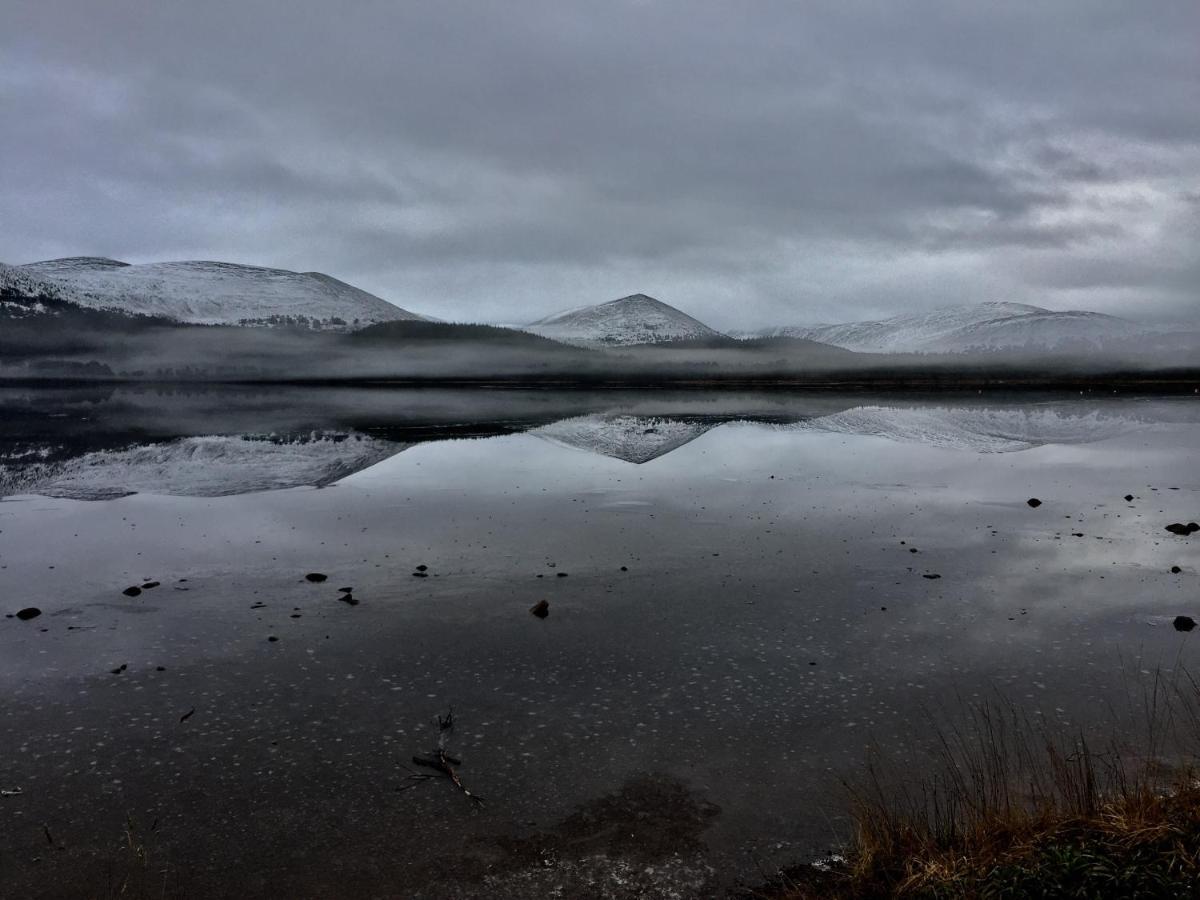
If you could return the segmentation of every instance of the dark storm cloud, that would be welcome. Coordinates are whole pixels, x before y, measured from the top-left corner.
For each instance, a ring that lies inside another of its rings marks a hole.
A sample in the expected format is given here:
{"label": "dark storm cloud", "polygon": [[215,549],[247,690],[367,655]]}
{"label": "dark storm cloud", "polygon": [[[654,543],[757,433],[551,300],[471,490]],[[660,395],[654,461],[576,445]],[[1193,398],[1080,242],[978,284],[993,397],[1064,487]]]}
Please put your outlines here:
{"label": "dark storm cloud", "polygon": [[448,317],[514,321],[639,290],[653,293],[721,327],[870,316],[944,303],[1002,298],[1160,318],[1195,314],[1200,211],[1189,198],[1200,189],[1200,66],[1195,51],[1200,15],[1192,2],[931,3],[647,2],[248,3],[18,2],[7,4],[0,36],[0,101],[8,127],[0,137],[0,260],[13,261],[76,253],[102,253],[128,259],[206,257],[329,271],[406,306]]}

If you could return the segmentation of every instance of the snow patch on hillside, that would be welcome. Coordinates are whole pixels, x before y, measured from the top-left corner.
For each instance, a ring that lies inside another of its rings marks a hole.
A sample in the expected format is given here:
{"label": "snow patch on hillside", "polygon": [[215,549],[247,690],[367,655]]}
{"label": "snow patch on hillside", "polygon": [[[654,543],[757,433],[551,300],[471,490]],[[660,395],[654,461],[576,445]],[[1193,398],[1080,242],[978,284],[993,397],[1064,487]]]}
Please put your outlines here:
{"label": "snow patch on hillside", "polygon": [[720,333],[670,305],[643,294],[636,294],[605,303],[567,310],[545,318],[526,326],[526,330],[553,339],[571,343],[624,346],[721,337]]}
{"label": "snow patch on hillside", "polygon": [[20,267],[0,263],[0,302],[8,315],[43,313],[48,310],[43,300],[57,301],[82,305],[82,298],[70,288],[52,281]]}
{"label": "snow patch on hillside", "polygon": [[805,338],[860,352],[883,353],[955,353],[996,350],[1063,351],[1103,347],[1106,342],[1131,338],[1145,331],[1135,323],[1108,315],[1083,311],[1058,312],[1025,304],[1005,302],[987,302],[978,304],[947,307],[927,312],[902,315],[883,320],[824,325],[779,327],[756,332],[755,336],[783,336]]}
{"label": "snow patch on hillside", "polygon": [[286,270],[208,261],[171,262],[134,265],[100,257],[75,257],[28,264],[18,267],[25,274],[68,291],[71,302],[95,308],[164,317],[185,323],[238,325],[309,324],[330,328],[349,328],[396,320],[421,320],[425,318],[389,303],[376,296],[321,273],[299,273]]}

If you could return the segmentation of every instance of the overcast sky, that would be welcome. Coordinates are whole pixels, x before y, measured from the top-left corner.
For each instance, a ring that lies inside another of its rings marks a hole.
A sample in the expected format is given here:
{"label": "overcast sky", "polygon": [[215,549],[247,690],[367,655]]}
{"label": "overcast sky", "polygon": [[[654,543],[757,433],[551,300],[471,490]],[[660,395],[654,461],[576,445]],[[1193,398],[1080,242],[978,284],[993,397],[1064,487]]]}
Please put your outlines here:
{"label": "overcast sky", "polygon": [[204,258],[327,272],[409,308],[453,319],[512,322],[635,292],[650,293],[720,328],[868,318],[951,303],[1004,299],[1162,320],[1196,318],[1200,305],[1200,3],[1086,0],[978,3],[733,0],[478,2],[251,0],[3,0],[0,9],[0,261],[15,263],[66,255],[106,255],[132,262]]}

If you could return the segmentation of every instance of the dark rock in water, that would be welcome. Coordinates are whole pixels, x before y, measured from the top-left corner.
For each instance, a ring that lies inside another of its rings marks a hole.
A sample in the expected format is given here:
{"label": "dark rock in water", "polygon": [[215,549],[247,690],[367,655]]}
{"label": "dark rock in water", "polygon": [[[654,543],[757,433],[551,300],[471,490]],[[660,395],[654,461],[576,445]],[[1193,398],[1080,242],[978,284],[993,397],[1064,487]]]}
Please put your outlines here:
{"label": "dark rock in water", "polygon": [[1132,494],[1128,494],[1124,496],[1124,500],[1128,502],[1132,502],[1134,500],[1134,496]]}
{"label": "dark rock in water", "polygon": [[127,668],[127,664],[121,664],[120,666],[112,670],[110,670],[112,674],[123,674]]}
{"label": "dark rock in water", "polygon": [[928,573],[930,574],[925,574],[921,577],[932,580],[941,578],[940,574],[932,573]]}
{"label": "dark rock in water", "polygon": [[530,609],[530,613],[535,616],[543,619],[547,617],[549,613],[549,605],[547,600],[541,600]]}
{"label": "dark rock in water", "polygon": [[1027,504],[1032,508],[1036,508],[1043,504],[1037,497],[1027,500]]}
{"label": "dark rock in water", "polygon": [[568,577],[568,573],[564,572],[557,572],[555,577],[561,578]]}
{"label": "dark rock in water", "polygon": [[416,571],[423,572],[427,571],[428,566],[424,564],[421,564],[415,567]]}
{"label": "dark rock in water", "polygon": [[1200,531],[1200,523],[1194,522],[1195,521],[1187,523],[1187,527],[1190,534],[1199,531]]}
{"label": "dark rock in water", "polygon": [[279,640],[277,636],[271,635],[272,636],[268,636],[267,641],[270,642],[276,642]]}
{"label": "dark rock in water", "polygon": [[425,578],[428,577],[428,573],[423,571],[414,571],[412,574],[413,577]]}
{"label": "dark rock in water", "polygon": [[347,592],[336,598],[340,601],[352,606],[356,606],[359,602],[352,594]]}
{"label": "dark rock in water", "polygon": [[328,576],[322,573],[314,572],[310,572],[304,576],[307,581],[314,583],[320,583],[326,581]]}
{"label": "dark rock in water", "polygon": [[1175,535],[1186,536],[1190,534],[1195,530],[1191,527],[1194,523],[1185,524],[1181,523],[1172,523],[1172,524],[1165,526],[1165,530]]}
{"label": "dark rock in water", "polygon": [[1181,567],[1177,565],[1171,566],[1170,572],[1173,574],[1180,574],[1182,571]]}
{"label": "dark rock in water", "polygon": [[1192,617],[1183,615],[1177,615],[1173,621],[1173,625],[1176,631],[1187,632],[1192,631],[1196,626],[1196,622]]}
{"label": "dark rock in water", "polygon": [[19,610],[16,614],[16,616],[19,620],[26,621],[33,619],[41,615],[41,610],[35,607],[29,607]]}
{"label": "dark rock in water", "polygon": [[628,571],[628,567],[626,566],[621,566],[620,569],[623,573],[624,572]]}
{"label": "dark rock in water", "polygon": [[143,583],[141,587],[143,590],[147,590],[155,588],[159,586],[161,582],[155,581],[148,581]]}
{"label": "dark rock in water", "polygon": [[143,590],[139,587],[135,586],[131,586],[124,589],[122,593],[126,596],[133,597],[139,596]]}
{"label": "dark rock in water", "polygon": [[342,587],[337,590],[343,593],[349,593],[353,591],[353,587]]}

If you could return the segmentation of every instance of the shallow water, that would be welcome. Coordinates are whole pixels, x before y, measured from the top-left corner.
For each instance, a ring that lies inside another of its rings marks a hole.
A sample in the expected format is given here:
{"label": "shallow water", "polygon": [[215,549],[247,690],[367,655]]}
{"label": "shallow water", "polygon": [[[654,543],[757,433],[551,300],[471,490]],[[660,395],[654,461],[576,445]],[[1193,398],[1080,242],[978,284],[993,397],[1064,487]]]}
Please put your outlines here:
{"label": "shallow water", "polygon": [[[40,607],[37,619],[0,618],[0,788],[21,792],[0,798],[0,894],[74,897],[128,869],[127,824],[150,855],[137,876],[186,896],[541,896],[705,896],[826,850],[847,832],[840,776],[854,772],[872,742],[897,762],[919,759],[930,716],[995,692],[1071,726],[1092,726],[1144,671],[1197,663],[1195,638],[1170,627],[1175,614],[1200,615],[1200,539],[1170,536],[1164,524],[1200,519],[1200,404],[1195,399],[1033,395],[916,397],[761,394],[371,390],[0,392],[0,612]],[[462,782],[486,801],[478,808],[446,781],[410,780],[411,758],[436,746],[435,717],[453,707]],[[539,599],[550,602],[544,621],[528,614]],[[162,583],[130,598],[122,590],[151,581]]]}

